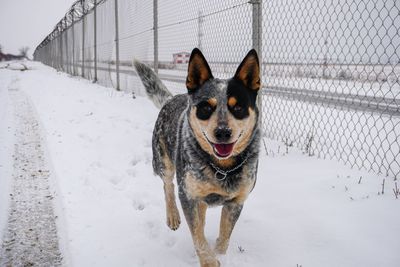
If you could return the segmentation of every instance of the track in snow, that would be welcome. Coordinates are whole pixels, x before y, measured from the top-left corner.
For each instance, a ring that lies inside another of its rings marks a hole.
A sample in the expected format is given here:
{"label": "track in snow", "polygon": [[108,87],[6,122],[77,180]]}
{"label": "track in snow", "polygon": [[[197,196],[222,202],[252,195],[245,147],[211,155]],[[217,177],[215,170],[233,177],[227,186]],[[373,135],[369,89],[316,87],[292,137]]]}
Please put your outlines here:
{"label": "track in snow", "polygon": [[56,224],[52,201],[53,197],[50,190],[49,181],[50,173],[46,164],[38,120],[27,96],[18,89],[18,79],[14,79],[12,83],[8,86],[8,91],[13,102],[14,110],[15,128],[15,146],[13,158],[14,159],[13,184],[10,205],[10,212],[6,228],[4,232],[3,243],[0,249],[0,266],[58,266],[62,264],[62,258],[59,248]]}

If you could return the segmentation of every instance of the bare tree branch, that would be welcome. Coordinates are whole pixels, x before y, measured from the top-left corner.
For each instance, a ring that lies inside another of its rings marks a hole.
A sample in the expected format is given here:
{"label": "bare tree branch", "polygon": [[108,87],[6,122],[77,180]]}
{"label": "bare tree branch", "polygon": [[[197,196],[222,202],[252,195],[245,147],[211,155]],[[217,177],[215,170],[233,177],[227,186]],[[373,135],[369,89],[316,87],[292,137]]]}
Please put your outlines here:
{"label": "bare tree branch", "polygon": [[19,48],[19,55],[23,57],[27,58],[27,54],[29,49],[31,49],[27,46],[22,46],[24,47]]}

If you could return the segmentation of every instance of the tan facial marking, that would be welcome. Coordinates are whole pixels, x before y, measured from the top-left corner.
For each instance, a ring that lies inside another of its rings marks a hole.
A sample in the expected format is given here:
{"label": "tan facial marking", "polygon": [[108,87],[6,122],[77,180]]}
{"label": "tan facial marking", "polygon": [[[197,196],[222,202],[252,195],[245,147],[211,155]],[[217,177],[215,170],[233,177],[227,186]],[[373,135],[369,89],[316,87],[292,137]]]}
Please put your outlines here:
{"label": "tan facial marking", "polygon": [[256,115],[253,109],[249,108],[249,115],[247,118],[240,120],[237,119],[231,114],[228,115],[228,124],[232,131],[232,136],[237,140],[235,145],[233,149],[233,155],[237,155],[241,153],[248,145],[251,139],[254,128],[256,121]]}
{"label": "tan facial marking", "polygon": [[217,105],[217,99],[215,98],[211,98],[206,101],[210,104],[210,107],[211,105],[214,109]]}
{"label": "tan facial marking", "polygon": [[213,149],[210,143],[209,143],[204,135],[205,133],[209,138],[213,134],[211,129],[215,129],[217,122],[216,114],[212,115],[209,120],[203,121],[198,119],[196,115],[197,106],[191,109],[190,115],[189,122],[196,138],[200,145],[203,150],[211,155],[213,154]]}
{"label": "tan facial marking", "polygon": [[228,105],[229,107],[233,107],[237,104],[237,100],[236,97],[230,97],[228,100]]}
{"label": "tan facial marking", "polygon": [[[218,119],[217,114],[214,113],[209,119],[204,121],[197,118],[196,113],[197,107],[193,107],[190,113],[189,117],[189,122],[196,138],[200,145],[203,150],[211,155],[215,157],[215,162],[220,166],[227,168],[233,166],[235,162],[231,157],[224,159],[220,159],[215,156],[213,147],[208,141],[216,143],[214,139],[214,131],[218,125]],[[256,121],[256,117],[254,109],[249,108],[249,116],[242,120],[237,120],[232,114],[228,114],[227,120],[229,128],[232,129],[232,142],[236,141],[233,151],[232,155],[237,155],[241,153],[247,146],[250,141]],[[207,137],[206,139],[205,134]]]}

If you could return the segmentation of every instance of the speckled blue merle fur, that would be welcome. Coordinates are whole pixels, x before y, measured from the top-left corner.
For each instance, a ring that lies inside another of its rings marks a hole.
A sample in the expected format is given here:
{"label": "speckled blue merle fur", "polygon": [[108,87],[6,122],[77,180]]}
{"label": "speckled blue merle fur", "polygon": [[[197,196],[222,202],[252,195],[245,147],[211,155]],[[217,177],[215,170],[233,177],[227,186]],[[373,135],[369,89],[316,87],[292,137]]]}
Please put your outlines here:
{"label": "speckled blue merle fur", "polygon": [[172,95],[159,78],[151,69],[144,64],[134,59],[133,64],[138,73],[141,80],[145,88],[146,92],[149,97],[158,108],[160,108],[164,105],[166,101],[172,98]]}
{"label": "speckled blue merle fur", "polygon": [[[180,215],[175,203],[175,198],[172,180],[176,174],[180,202],[187,222],[190,229],[195,247],[201,266],[220,266],[215,253],[225,254],[231,233],[249,193],[253,190],[256,182],[260,136],[258,121],[259,112],[256,103],[257,94],[260,87],[258,56],[255,50],[251,50],[246,56],[231,79],[215,79],[207,62],[200,50],[195,48],[190,57],[186,82],[188,93],[179,95],[173,97],[153,71],[142,63],[135,61],[134,65],[144,85],[149,96],[157,106],[162,106],[155,124],[152,143],[154,173],[163,178],[167,216],[167,225],[175,231],[180,225]],[[205,212],[207,206],[222,205],[220,231],[215,250],[211,249],[204,235]]]}

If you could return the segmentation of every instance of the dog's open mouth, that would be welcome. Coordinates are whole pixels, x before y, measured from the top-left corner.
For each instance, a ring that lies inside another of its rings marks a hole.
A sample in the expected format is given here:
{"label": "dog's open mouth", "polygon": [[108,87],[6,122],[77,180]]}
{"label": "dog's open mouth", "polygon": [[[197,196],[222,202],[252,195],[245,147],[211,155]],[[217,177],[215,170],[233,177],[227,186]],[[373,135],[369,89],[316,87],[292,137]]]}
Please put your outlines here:
{"label": "dog's open mouth", "polygon": [[212,143],[213,148],[215,153],[218,157],[225,158],[231,155],[235,142],[234,143],[226,144],[218,144]]}

